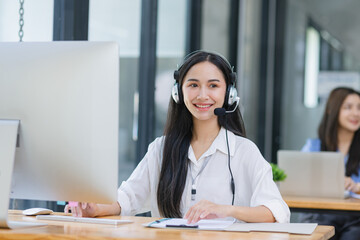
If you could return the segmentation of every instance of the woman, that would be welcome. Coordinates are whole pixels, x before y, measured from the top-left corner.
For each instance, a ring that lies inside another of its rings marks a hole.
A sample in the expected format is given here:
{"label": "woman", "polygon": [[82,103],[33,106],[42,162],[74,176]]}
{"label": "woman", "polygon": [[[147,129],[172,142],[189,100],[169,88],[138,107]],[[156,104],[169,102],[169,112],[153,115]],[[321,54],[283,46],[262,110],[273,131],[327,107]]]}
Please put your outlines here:
{"label": "woman", "polygon": [[[330,94],[328,99],[323,117],[318,130],[319,139],[309,139],[301,151],[338,151],[344,154],[345,174],[345,189],[350,191],[350,196],[356,193],[360,193],[360,105],[360,93],[352,89],[343,87],[340,87],[333,90]],[[302,217],[304,222],[317,222],[320,224],[335,226],[335,239],[359,239],[360,233],[360,229],[357,225],[358,217],[352,216],[347,216],[324,214],[304,214]]]}
{"label": "woman", "polygon": [[[184,62],[174,74],[176,83],[173,89],[173,95],[170,101],[167,121],[163,137],[159,137],[149,145],[148,151],[127,181],[122,183],[118,191],[118,202],[111,205],[87,204],[81,204],[70,208],[75,216],[132,215],[138,212],[146,200],[150,199],[152,216],[187,218],[189,223],[194,223],[202,219],[231,217],[246,222],[289,222],[290,212],[272,179],[272,171],[270,166],[264,159],[255,145],[245,138],[245,131],[241,114],[237,106],[238,102],[233,101],[236,96],[236,76],[228,62],[217,54],[201,51],[196,51],[188,56]],[[229,113],[219,117],[213,113],[216,108],[225,108]]]}

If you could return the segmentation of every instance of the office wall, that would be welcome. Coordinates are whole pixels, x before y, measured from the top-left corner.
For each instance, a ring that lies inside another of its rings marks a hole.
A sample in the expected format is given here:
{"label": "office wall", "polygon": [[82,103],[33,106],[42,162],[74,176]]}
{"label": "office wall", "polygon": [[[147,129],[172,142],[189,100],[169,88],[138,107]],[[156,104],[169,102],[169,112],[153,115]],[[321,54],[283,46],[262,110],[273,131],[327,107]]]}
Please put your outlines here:
{"label": "office wall", "polygon": [[[32,0],[30,1],[24,1],[24,23],[23,30],[24,32],[23,41],[51,41],[53,34],[53,11],[54,1],[44,0]],[[19,35],[18,37],[19,27],[19,11],[20,5],[19,1],[11,0],[0,0],[0,41],[19,41]]]}

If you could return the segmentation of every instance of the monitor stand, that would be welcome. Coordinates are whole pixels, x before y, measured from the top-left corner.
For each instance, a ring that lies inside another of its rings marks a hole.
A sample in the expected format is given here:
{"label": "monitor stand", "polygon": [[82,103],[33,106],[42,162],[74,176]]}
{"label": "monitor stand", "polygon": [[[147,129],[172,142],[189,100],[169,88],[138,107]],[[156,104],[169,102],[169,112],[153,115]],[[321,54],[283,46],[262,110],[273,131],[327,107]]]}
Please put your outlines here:
{"label": "monitor stand", "polygon": [[11,186],[12,176],[14,164],[18,129],[20,121],[18,120],[0,120],[0,190],[1,194],[0,201],[0,228],[12,228],[40,226],[47,225],[42,223],[30,222],[21,222],[9,221],[7,220],[8,216],[9,199]]}

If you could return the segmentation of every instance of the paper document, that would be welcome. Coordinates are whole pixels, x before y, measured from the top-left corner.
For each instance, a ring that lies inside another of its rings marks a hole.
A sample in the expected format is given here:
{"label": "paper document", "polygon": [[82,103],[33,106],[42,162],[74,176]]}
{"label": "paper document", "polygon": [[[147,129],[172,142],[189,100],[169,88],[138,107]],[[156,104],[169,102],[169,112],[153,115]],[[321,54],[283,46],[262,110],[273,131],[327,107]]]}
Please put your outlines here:
{"label": "paper document", "polygon": [[252,231],[271,232],[277,232],[297,234],[312,234],[316,227],[317,227],[317,223],[238,223],[234,223],[234,221],[224,220],[201,220],[194,224],[187,224],[187,219],[175,218],[163,218],[150,223],[142,224],[146,227],[165,228],[179,228],[188,229],[207,230],[230,231],[248,232]]}
{"label": "paper document", "polygon": [[162,219],[143,225],[148,227],[165,228],[173,227],[184,228],[194,229],[205,230],[223,230],[228,227],[234,223],[234,221],[214,220],[201,220],[198,222],[194,224],[187,224],[187,219],[175,218],[164,218],[166,219]]}

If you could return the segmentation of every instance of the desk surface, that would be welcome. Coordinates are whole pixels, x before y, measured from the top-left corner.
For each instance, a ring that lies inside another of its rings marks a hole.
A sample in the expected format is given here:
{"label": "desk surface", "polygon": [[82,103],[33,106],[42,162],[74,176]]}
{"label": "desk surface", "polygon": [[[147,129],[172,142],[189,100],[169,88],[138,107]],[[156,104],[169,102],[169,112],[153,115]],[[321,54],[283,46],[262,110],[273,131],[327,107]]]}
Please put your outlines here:
{"label": "desk surface", "polygon": [[[239,232],[211,231],[188,230],[168,229],[144,228],[141,224],[153,221],[158,218],[136,217],[126,217],[115,216],[107,218],[126,219],[134,220],[134,223],[119,225],[118,227],[106,225],[63,222],[55,221],[41,221],[49,224],[46,226],[8,230],[10,229],[0,229],[0,239],[25,239],[29,240],[36,239],[54,240],[65,239],[90,239],[94,240],[103,239],[174,239],[197,239],[201,240],[224,239],[328,239],[335,234],[333,226],[318,226],[312,235],[301,235],[282,233],[256,232],[245,233]],[[28,217],[21,215],[20,211],[9,211],[9,220],[18,221],[38,221],[33,217]]]}
{"label": "desk surface", "polygon": [[283,196],[283,198],[290,208],[313,209],[335,210],[346,211],[360,211],[360,199],[351,198],[343,199],[335,199],[321,198],[301,197]]}

